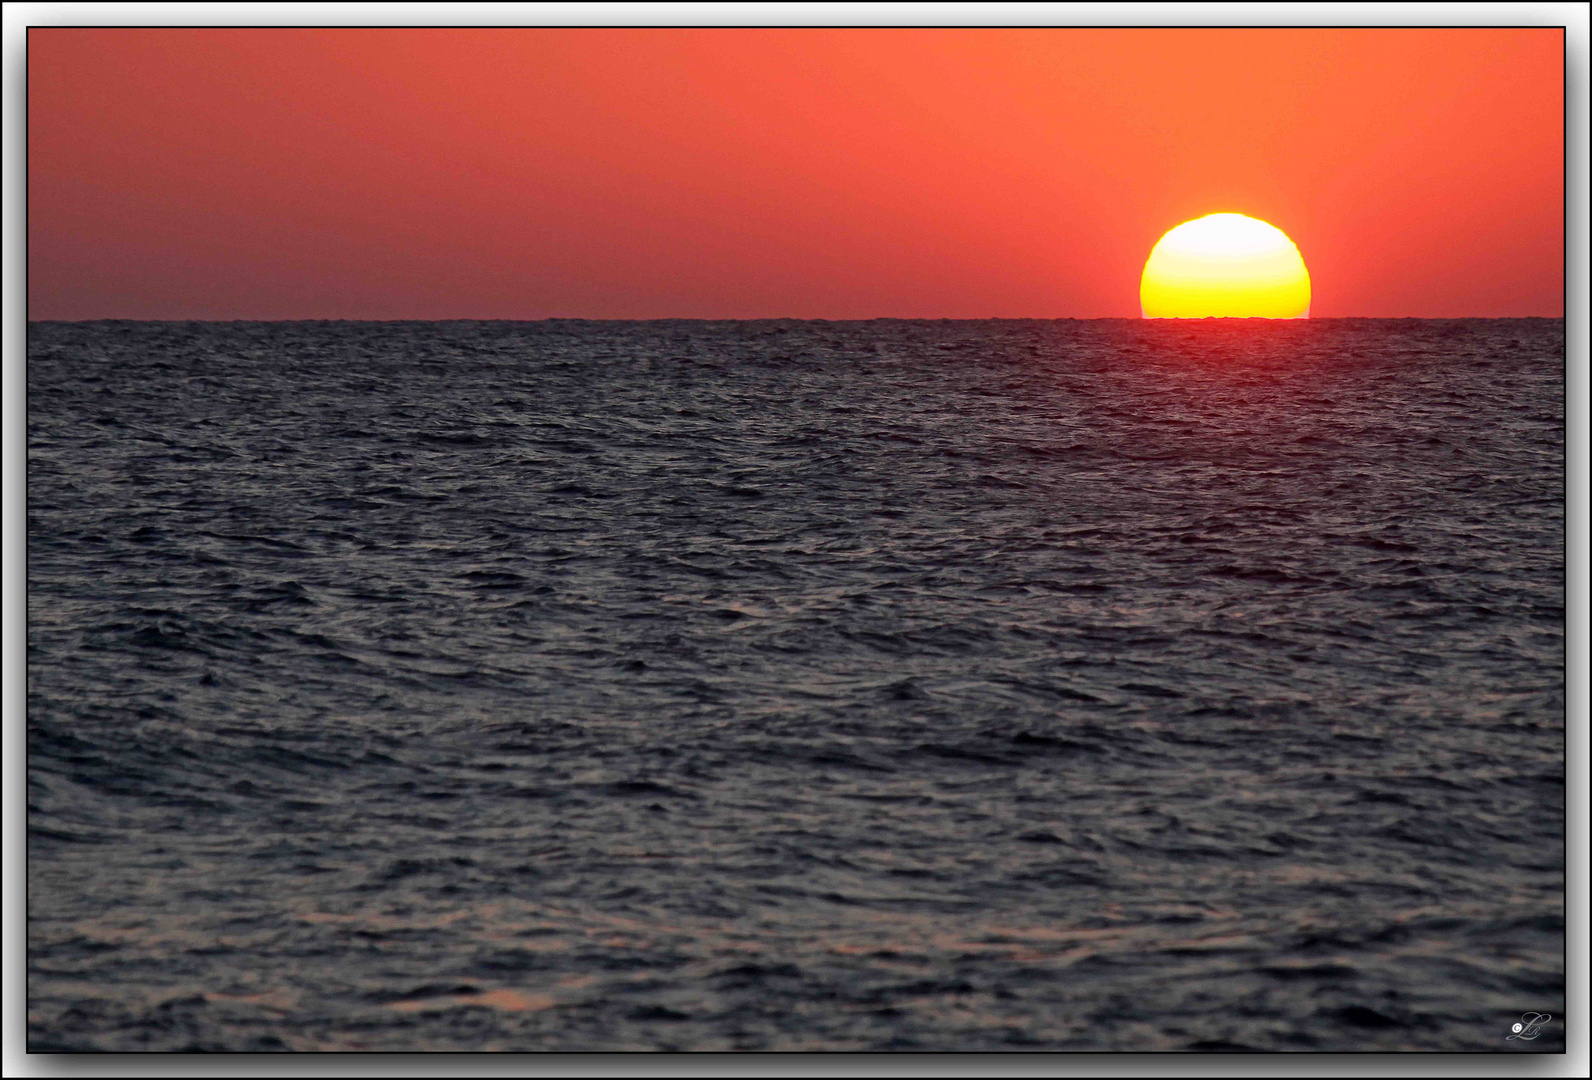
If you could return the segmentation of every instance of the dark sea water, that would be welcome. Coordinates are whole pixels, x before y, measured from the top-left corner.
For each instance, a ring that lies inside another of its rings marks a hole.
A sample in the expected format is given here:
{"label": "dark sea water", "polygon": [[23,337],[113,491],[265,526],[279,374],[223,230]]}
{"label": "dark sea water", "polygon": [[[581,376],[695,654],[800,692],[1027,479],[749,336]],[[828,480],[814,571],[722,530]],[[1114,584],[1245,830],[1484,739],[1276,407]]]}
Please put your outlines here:
{"label": "dark sea water", "polygon": [[[1563,1050],[1564,660],[1563,324],[1560,320],[1205,322],[37,323],[28,328],[29,1009],[34,1050]],[[1525,1011],[1553,1015],[1534,1042],[1504,1039]]]}

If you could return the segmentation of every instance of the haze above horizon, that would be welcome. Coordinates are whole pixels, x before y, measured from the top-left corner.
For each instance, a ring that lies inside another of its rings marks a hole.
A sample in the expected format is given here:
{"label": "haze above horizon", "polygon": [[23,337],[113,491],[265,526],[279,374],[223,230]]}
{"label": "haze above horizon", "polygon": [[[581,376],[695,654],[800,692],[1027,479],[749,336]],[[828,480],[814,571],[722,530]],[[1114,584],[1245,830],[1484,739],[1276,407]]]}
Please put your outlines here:
{"label": "haze above horizon", "polygon": [[170,320],[668,318],[1137,318],[1140,274],[1153,243],[1177,223],[1220,211],[1247,214],[1282,228],[1305,256],[1314,288],[1311,317],[1562,317],[1564,288],[1563,35],[1559,29],[1128,30],[193,30],[33,28],[28,47],[29,317],[36,320],[117,318]]}

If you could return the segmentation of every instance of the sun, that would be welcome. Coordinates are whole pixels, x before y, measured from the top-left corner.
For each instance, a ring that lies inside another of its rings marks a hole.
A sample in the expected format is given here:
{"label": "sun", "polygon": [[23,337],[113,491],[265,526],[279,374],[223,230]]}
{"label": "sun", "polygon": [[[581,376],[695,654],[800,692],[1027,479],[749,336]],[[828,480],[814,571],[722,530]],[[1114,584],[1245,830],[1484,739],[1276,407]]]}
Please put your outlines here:
{"label": "sun", "polygon": [[1285,233],[1264,221],[1235,213],[1216,213],[1180,224],[1165,234],[1151,251],[1141,278],[1141,311],[1145,318],[1255,317],[1288,319],[1308,318],[1311,300],[1310,277],[1297,248]]}

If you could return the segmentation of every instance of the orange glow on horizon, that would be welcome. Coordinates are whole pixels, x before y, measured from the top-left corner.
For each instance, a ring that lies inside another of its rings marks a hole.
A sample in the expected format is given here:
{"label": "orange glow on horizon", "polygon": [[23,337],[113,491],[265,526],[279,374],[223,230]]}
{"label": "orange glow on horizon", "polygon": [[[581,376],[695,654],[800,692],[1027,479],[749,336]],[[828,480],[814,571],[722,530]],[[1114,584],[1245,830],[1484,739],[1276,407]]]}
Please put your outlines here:
{"label": "orange glow on horizon", "polygon": [[1564,34],[1562,29],[803,29],[33,28],[27,42],[28,317],[38,319],[836,318],[1139,317],[1146,239],[1217,208],[1280,223],[1309,259],[1313,316],[1562,316],[1564,285]]}

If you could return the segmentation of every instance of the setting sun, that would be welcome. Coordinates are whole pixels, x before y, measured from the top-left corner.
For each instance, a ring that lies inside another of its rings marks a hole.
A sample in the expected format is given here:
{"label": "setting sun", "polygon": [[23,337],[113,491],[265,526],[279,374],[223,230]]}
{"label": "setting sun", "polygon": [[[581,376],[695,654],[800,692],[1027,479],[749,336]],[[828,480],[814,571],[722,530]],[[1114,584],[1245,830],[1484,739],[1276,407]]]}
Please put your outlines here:
{"label": "setting sun", "polygon": [[1311,299],[1310,278],[1297,248],[1284,232],[1263,221],[1234,213],[1216,213],[1182,224],[1166,233],[1152,250],[1141,277],[1141,312],[1147,318],[1257,317],[1290,319],[1308,317]]}
{"label": "setting sun", "polygon": [[1036,5],[1018,27],[967,4],[934,21],[905,5],[832,5],[829,19],[747,19],[773,5],[581,5],[525,4],[474,27],[441,4],[185,5],[177,27],[160,4],[7,4],[6,114],[27,139],[12,172],[6,450],[29,513],[6,518],[7,594],[26,603],[26,755],[26,888],[6,910],[27,931],[5,1059],[148,1053],[1348,1053],[1539,1054],[1547,1073],[1588,1026],[1567,1008],[1567,818],[1568,719],[1566,584],[1567,475],[1584,477],[1584,372],[1584,246],[1587,5],[1531,4],[1456,21],[1446,6],[1309,5],[1309,18],[1165,19],[1163,5]]}

